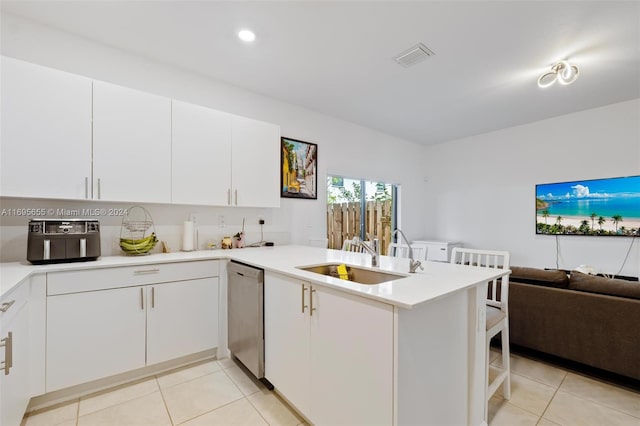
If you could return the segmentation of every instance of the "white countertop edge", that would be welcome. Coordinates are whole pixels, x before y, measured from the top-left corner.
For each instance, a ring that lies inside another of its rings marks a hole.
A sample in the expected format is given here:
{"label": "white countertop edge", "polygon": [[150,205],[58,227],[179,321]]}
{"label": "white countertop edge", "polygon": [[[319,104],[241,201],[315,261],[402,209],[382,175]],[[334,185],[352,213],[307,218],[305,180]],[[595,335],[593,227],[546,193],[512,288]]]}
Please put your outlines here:
{"label": "white countertop edge", "polygon": [[[402,300],[383,297],[375,294],[364,293],[361,289],[351,288],[342,283],[339,279],[327,276],[326,281],[321,278],[316,278],[314,273],[302,271],[297,272],[293,271],[284,271],[276,269],[262,268],[264,269],[309,283],[324,287],[336,289],[340,291],[358,296],[367,298],[389,304],[400,308],[409,309],[413,309],[420,305],[434,302],[458,291],[467,289],[488,281],[482,280],[464,285],[448,291],[439,293],[438,295],[427,299],[416,301],[413,303],[406,302]],[[361,286],[368,287],[372,285],[352,283],[353,286]],[[499,274],[496,278],[510,273],[511,271]],[[393,285],[392,280],[388,284]],[[330,282],[335,281],[336,283]]]}
{"label": "white countertop edge", "polygon": [[10,294],[17,285],[32,275],[45,273],[78,270],[87,270],[127,266],[136,266],[163,263],[185,262],[190,261],[205,260],[228,259],[227,250],[205,250],[201,251],[166,253],[156,253],[144,256],[109,256],[101,257],[94,261],[89,261],[35,265],[27,261],[0,263],[0,300]]}
{"label": "white countertop edge", "polygon": [[[230,259],[317,285],[341,291],[407,309],[411,309],[421,304],[434,301],[453,293],[508,274],[510,271],[470,267],[437,262],[423,262],[426,271],[408,275],[408,260],[381,256],[381,264],[379,268],[371,268],[370,255],[300,246],[268,247],[225,250],[206,250],[189,252],[161,253],[144,256],[112,256],[102,257],[95,261],[36,265],[25,262],[0,263],[0,298],[4,299],[21,283],[34,274],[75,270],[84,270],[117,267],[193,261]],[[324,263],[344,263],[364,268],[403,274],[406,278],[375,285],[360,284],[301,270],[295,267],[322,264]],[[452,279],[452,271],[460,278]]]}

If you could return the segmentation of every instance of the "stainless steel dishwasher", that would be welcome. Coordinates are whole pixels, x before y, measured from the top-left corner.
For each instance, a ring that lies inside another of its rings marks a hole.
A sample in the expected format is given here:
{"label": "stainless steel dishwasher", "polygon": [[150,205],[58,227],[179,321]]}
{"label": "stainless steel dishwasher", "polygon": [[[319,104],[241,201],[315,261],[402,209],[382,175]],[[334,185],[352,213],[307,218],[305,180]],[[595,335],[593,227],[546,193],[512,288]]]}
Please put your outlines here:
{"label": "stainless steel dishwasher", "polygon": [[248,369],[259,379],[264,379],[264,271],[260,269],[231,260],[228,266],[228,344],[230,352]]}

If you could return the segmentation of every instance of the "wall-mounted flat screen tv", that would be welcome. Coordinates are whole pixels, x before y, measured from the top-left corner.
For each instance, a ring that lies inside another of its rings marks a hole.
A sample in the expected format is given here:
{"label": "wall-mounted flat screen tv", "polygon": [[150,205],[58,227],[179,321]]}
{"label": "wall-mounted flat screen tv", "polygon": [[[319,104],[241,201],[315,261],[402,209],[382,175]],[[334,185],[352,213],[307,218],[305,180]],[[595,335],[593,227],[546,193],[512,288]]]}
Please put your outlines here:
{"label": "wall-mounted flat screen tv", "polygon": [[561,235],[625,236],[640,236],[640,176],[623,177],[556,183],[536,184],[536,234]]}

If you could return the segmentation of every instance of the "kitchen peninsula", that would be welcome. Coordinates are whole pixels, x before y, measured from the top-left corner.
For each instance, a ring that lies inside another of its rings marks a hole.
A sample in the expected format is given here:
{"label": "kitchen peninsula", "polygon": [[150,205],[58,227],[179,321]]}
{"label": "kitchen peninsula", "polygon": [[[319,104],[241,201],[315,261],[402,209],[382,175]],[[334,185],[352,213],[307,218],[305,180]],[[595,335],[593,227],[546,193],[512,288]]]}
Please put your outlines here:
{"label": "kitchen peninsula", "polygon": [[[54,389],[44,379],[45,346],[55,344],[44,324],[51,319],[45,308],[53,299],[78,290],[71,282],[74,274],[98,273],[120,277],[112,282],[116,290],[135,290],[143,309],[150,309],[144,291],[153,276],[168,275],[166,279],[154,278],[162,285],[177,284],[174,291],[180,291],[180,284],[214,279],[217,302],[217,330],[208,330],[216,337],[217,357],[226,356],[226,265],[228,258],[265,269],[265,374],[277,391],[309,420],[318,425],[337,423],[394,425],[427,424],[460,424],[479,425],[483,423],[485,370],[485,307],[486,283],[509,272],[431,262],[424,262],[424,271],[408,275],[408,260],[381,256],[379,271],[400,274],[400,278],[374,285],[357,283],[298,269],[303,266],[337,263],[372,269],[370,255],[300,246],[283,246],[235,250],[161,254],[138,257],[105,257],[93,262],[35,266],[19,263],[0,264],[1,301],[9,300],[26,286],[30,286],[30,343],[29,358],[35,367],[25,379],[29,385],[25,394],[45,402],[47,395],[55,394],[59,401],[69,389],[87,393],[87,380],[66,383],[68,376],[61,376],[61,385]],[[170,367],[161,356],[161,362],[136,369],[137,377]],[[130,270],[140,280],[127,284],[123,274]],[[88,290],[104,290],[101,284],[85,280]],[[56,365],[57,371],[72,371],[75,365]],[[79,294],[106,294],[111,291],[86,291]],[[104,386],[104,379],[93,378],[97,386]],[[201,351],[201,356],[212,356],[212,351]],[[117,370],[121,382],[126,371]],[[154,298],[162,297],[157,289]]]}

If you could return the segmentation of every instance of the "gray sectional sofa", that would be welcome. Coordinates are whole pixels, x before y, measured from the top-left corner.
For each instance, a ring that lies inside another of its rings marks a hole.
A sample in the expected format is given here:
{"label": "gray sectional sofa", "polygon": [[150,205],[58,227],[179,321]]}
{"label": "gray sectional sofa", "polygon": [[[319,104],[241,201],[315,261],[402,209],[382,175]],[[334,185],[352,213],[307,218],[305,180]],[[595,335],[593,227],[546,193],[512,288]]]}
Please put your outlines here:
{"label": "gray sectional sofa", "polygon": [[510,340],[512,344],[559,357],[634,379],[640,381],[640,282],[592,276],[576,272],[568,274],[564,271],[517,267],[511,267],[509,292]]}

